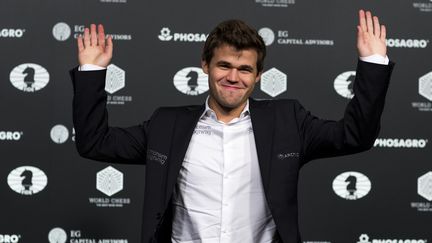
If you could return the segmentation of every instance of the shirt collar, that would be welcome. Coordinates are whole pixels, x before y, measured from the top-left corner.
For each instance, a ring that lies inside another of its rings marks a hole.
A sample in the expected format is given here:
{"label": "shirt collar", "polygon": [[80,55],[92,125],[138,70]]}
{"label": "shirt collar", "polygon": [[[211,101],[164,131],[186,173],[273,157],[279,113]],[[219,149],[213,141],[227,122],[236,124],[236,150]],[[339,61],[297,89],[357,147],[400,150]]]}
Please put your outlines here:
{"label": "shirt collar", "polygon": [[[209,117],[214,120],[219,122],[217,118],[216,113],[210,108],[208,103],[209,99],[209,95],[206,99],[205,105],[205,109],[203,113],[200,117],[200,119],[202,119],[206,117]],[[238,118],[234,118],[234,119],[228,123],[232,123],[241,120],[246,117],[250,115],[249,104],[249,99],[247,99],[246,105]]]}

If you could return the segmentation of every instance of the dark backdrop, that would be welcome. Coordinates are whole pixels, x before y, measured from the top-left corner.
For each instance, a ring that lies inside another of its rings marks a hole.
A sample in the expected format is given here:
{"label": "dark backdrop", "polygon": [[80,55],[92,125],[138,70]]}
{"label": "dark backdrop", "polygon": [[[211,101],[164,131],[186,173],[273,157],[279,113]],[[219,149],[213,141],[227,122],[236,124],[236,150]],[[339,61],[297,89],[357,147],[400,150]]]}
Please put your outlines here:
{"label": "dark backdrop", "polygon": [[[373,149],[362,154],[314,161],[302,168],[299,186],[300,224],[304,242],[391,242],[427,242],[431,240],[432,156],[429,140],[432,135],[432,81],[431,46],[432,0],[385,0],[375,1],[357,0],[313,1],[309,0],[175,1],[97,0],[68,1],[64,0],[1,0],[0,8],[0,242],[98,242],[139,242],[141,224],[145,166],[100,163],[80,158],[75,149],[71,109],[72,91],[68,70],[77,65],[76,36],[90,23],[104,23],[107,33],[114,35],[114,54],[107,87],[110,100],[108,106],[111,125],[118,126],[134,125],[148,118],[156,107],[169,105],[202,104],[207,96],[206,78],[199,70],[200,54],[205,36],[220,21],[231,18],[243,19],[264,33],[269,44],[262,85],[256,87],[252,97],[263,99],[284,98],[298,98],[306,108],[322,118],[339,119],[349,99],[337,93],[335,86],[348,97],[353,73],[342,74],[356,69],[357,56],[355,48],[357,13],[360,8],[372,10],[388,28],[388,56],[397,63],[391,82],[379,137]],[[186,76],[190,71],[198,74],[197,87],[192,89]]]}

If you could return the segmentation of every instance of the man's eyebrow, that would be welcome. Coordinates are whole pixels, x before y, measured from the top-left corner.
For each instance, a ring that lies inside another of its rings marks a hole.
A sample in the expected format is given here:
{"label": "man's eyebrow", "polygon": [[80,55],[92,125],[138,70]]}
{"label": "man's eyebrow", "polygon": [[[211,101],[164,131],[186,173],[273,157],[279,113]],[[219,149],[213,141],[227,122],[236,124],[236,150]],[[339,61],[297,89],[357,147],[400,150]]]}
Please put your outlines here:
{"label": "man's eyebrow", "polygon": [[252,66],[248,65],[240,65],[238,68],[238,69],[243,70],[253,71],[254,69]]}
{"label": "man's eyebrow", "polygon": [[232,66],[231,63],[224,61],[219,61],[215,64],[219,65],[230,66]]}
{"label": "man's eyebrow", "polygon": [[[253,70],[255,69],[250,65],[240,65],[240,66],[236,68],[242,70],[254,71]],[[232,67],[232,64],[230,62],[224,61],[219,61],[215,64],[219,65]]]}

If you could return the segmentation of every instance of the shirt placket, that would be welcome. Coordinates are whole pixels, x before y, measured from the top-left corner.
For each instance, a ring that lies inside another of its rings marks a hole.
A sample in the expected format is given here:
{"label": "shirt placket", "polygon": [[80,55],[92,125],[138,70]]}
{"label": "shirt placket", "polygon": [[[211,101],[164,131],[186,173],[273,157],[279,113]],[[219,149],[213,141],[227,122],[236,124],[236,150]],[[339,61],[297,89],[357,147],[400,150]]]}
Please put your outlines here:
{"label": "shirt placket", "polygon": [[232,221],[231,217],[232,215],[232,209],[230,206],[230,201],[233,199],[229,196],[233,193],[229,190],[232,188],[232,183],[230,180],[230,175],[228,174],[230,170],[230,166],[232,162],[231,159],[233,151],[231,147],[230,142],[232,138],[232,127],[226,124],[222,126],[223,132],[223,155],[222,178],[222,187],[221,210],[221,233],[220,242],[230,242],[231,238],[230,234]]}

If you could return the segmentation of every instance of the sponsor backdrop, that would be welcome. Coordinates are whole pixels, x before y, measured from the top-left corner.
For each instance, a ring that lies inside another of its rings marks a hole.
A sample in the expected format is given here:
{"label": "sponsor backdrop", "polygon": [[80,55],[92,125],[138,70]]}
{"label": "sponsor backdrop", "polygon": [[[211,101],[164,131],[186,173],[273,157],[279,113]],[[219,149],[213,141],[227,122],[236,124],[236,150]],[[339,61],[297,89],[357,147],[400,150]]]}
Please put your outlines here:
{"label": "sponsor backdrop", "polygon": [[143,122],[158,106],[193,104],[203,104],[208,94],[207,76],[200,69],[200,51],[210,30],[220,21],[230,18],[240,18],[257,28],[267,43],[268,55],[261,81],[252,96],[261,99],[295,98],[317,116],[330,119],[340,119],[352,94],[357,59],[355,45],[358,8],[371,9],[388,27],[388,52],[390,59],[397,63],[389,90],[381,131],[373,149],[362,154],[313,161],[302,168],[299,184],[299,219],[304,242],[360,243],[383,242],[423,243],[432,241],[432,150],[430,142],[432,135],[432,81],[431,46],[432,0],[330,1],[293,0],[181,1],[86,0],[82,1],[16,1],[2,0],[0,4],[0,152],[0,216],[0,243],[30,243],[99,242],[134,243],[140,241],[145,166],[101,163],[80,158],[75,149],[71,109],[72,89],[68,71],[77,65],[75,38],[91,23],[103,23],[114,39],[114,57],[108,69],[106,87],[111,126],[126,126]]}

